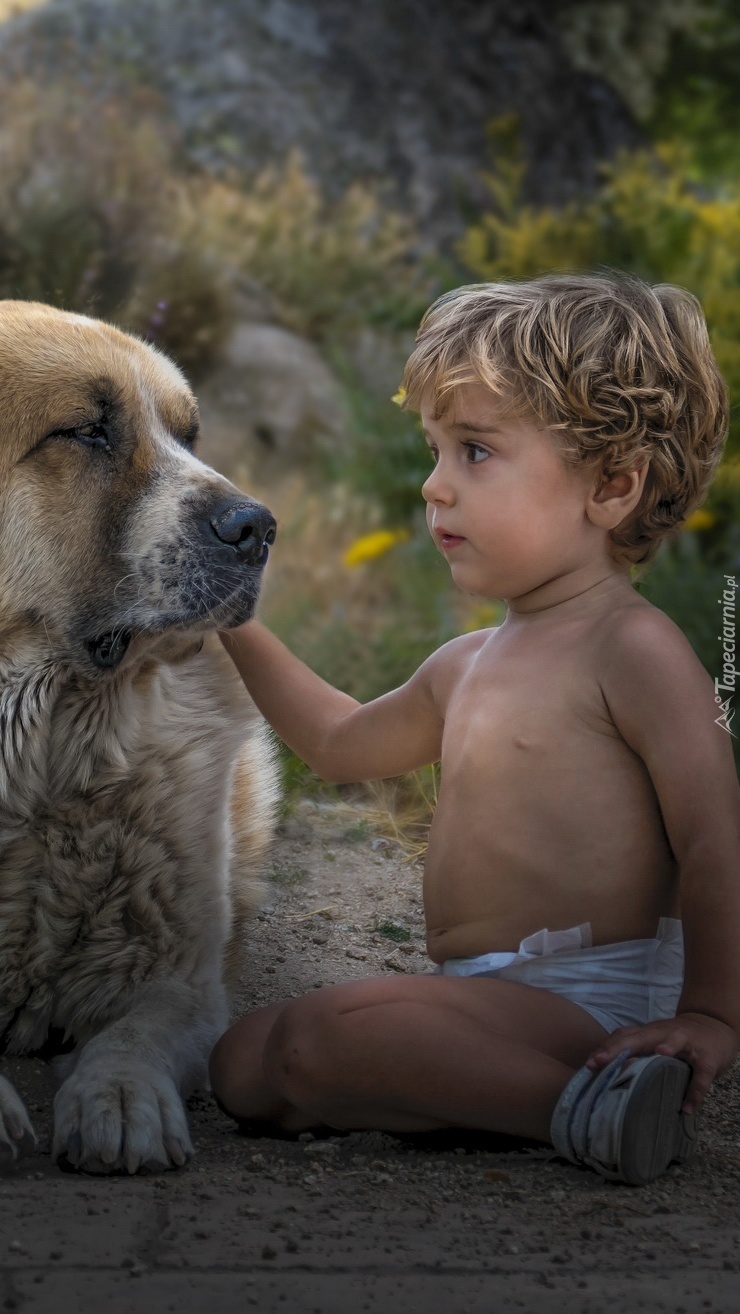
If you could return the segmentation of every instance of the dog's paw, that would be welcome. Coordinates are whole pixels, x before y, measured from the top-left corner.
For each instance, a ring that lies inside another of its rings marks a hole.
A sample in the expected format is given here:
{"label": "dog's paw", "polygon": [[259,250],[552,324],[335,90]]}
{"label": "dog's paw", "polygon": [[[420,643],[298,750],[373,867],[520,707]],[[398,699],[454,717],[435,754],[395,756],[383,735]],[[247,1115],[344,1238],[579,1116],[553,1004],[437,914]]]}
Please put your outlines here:
{"label": "dog's paw", "polygon": [[182,1101],[172,1080],[160,1071],[135,1061],[120,1067],[117,1074],[99,1064],[85,1065],[83,1061],[61,1087],[55,1098],[53,1154],[62,1169],[98,1174],[160,1172],[183,1166],[194,1154]]}
{"label": "dog's paw", "polygon": [[25,1106],[12,1085],[4,1077],[0,1076],[0,1164],[15,1161],[36,1149],[36,1137]]}

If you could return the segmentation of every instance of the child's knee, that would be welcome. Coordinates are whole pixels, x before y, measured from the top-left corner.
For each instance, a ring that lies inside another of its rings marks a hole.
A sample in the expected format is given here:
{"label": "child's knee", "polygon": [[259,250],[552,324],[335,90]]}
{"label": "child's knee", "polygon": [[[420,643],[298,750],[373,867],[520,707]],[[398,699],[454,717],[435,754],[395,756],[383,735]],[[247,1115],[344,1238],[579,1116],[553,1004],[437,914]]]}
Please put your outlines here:
{"label": "child's knee", "polygon": [[265,1045],[263,1055],[263,1072],[266,1080],[285,1099],[298,1108],[311,1104],[337,1082],[337,1024],[339,1016],[335,1007],[322,1001],[318,1002],[315,996],[304,996],[287,1005],[273,1027]]}

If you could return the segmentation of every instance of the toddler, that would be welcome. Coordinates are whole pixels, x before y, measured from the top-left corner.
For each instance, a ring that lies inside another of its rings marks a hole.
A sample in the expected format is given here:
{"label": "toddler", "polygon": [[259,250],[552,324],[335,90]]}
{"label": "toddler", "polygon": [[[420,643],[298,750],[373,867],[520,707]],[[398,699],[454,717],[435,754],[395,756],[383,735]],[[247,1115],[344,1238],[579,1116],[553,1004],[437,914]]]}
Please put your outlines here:
{"label": "toddler", "polygon": [[611,1178],[641,1185],[690,1155],[698,1110],[713,1081],[737,1056],[740,1026],[740,800],[729,734],[717,720],[713,683],[677,625],[633,590],[630,566],[645,562],[703,499],[726,438],[727,400],[697,300],[686,291],[625,276],[563,274],[524,283],[472,285],[444,295],[426,312],[404,374],[405,406],[419,411],[433,465],[423,488],[429,531],[460,590],[507,604],[498,627],[459,636],[432,654],[403,686],[363,706],[321,680],[255,620],[221,636],[258,708],[283,740],[326,781],[347,782],[394,776],[440,760],[442,783],[423,875],[427,946],[434,970],[331,985],[254,1011],[235,1023],[214,1048],[210,1073],[216,1097],[232,1116],[294,1132],[317,1126],[408,1132],[450,1127],[486,1129],[551,1142],[560,1155]]}

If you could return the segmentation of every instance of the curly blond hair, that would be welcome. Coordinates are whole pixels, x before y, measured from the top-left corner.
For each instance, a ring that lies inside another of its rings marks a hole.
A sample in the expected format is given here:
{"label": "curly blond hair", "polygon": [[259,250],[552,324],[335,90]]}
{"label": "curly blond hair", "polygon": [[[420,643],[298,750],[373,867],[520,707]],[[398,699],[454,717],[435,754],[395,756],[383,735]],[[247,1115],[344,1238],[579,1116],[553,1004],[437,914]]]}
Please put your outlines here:
{"label": "curly blond hair", "polygon": [[443,413],[461,383],[484,383],[510,415],[533,414],[558,434],[562,456],[570,466],[589,467],[604,478],[650,463],[641,499],[629,518],[610,533],[612,555],[617,562],[647,563],[665,538],[702,502],[722,454],[728,427],[728,395],[710,346],[705,319],[699,301],[685,289],[665,284],[652,286],[633,276],[609,271],[602,274],[554,273],[531,281],[467,285],[443,295],[426,311],[404,373],[405,408],[419,409],[423,397],[432,396],[436,416]]}

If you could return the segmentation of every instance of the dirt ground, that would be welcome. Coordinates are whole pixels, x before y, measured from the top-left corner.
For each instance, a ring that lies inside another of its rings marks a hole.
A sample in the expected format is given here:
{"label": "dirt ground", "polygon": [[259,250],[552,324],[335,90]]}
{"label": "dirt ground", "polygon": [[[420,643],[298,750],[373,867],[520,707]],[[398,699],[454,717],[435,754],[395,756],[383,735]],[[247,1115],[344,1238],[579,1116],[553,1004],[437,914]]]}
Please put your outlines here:
{"label": "dirt ground", "polygon": [[[189,1101],[196,1157],[186,1170],[159,1176],[105,1179],[62,1174],[49,1157],[50,1109],[55,1083],[51,1069],[34,1059],[4,1065],[30,1106],[41,1141],[39,1152],[0,1179],[0,1310],[37,1314],[106,1310],[106,1314],[216,1314],[283,1314],[489,1314],[500,1309],[595,1314],[600,1311],[738,1311],[740,1307],[740,1087],[738,1067],[718,1081],[706,1104],[699,1150],[691,1164],[642,1189],[613,1183],[559,1160],[547,1146],[487,1134],[451,1133],[405,1138],[373,1133],[287,1140],[244,1137],[204,1093]],[[239,1004],[239,1011],[327,984],[387,972],[429,970],[423,942],[420,865],[405,863],[397,846],[374,837],[362,820],[323,804],[304,803],[284,825],[271,854],[272,894],[253,929],[253,962]]]}

